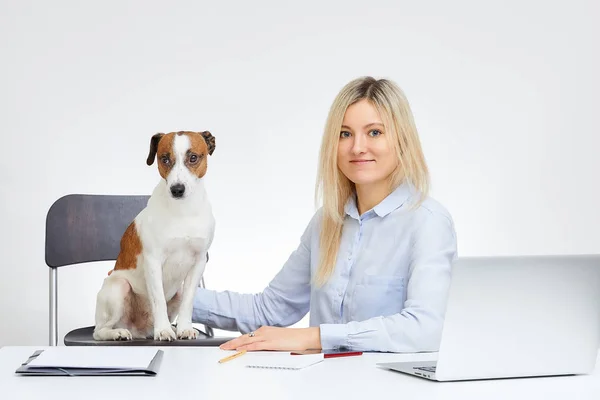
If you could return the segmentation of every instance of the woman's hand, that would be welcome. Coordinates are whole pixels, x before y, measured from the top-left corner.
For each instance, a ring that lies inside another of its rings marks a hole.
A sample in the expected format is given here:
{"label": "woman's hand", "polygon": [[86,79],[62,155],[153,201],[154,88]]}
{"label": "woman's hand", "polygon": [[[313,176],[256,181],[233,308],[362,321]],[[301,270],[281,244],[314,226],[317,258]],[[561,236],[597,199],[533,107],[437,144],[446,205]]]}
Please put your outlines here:
{"label": "woman's hand", "polygon": [[266,350],[291,351],[301,351],[311,349],[321,349],[320,335],[320,331],[319,327],[302,328],[285,328],[264,326],[253,332],[240,336],[221,345],[220,348],[224,350],[245,350],[249,351]]}

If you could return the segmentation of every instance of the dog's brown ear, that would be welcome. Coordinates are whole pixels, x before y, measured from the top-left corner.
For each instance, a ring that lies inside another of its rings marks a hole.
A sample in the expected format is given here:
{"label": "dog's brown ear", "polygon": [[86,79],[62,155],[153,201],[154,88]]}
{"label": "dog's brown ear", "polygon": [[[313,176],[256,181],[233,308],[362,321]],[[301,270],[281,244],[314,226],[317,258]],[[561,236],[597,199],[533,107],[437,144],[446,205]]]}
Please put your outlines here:
{"label": "dog's brown ear", "polygon": [[208,149],[209,155],[212,155],[215,149],[216,145],[215,137],[208,131],[203,131],[205,132],[201,132],[201,134],[206,142],[208,146]]}
{"label": "dog's brown ear", "polygon": [[157,151],[159,141],[164,135],[164,133],[157,133],[152,136],[150,143],[150,147],[149,154],[147,160],[147,165],[152,165],[155,159]]}

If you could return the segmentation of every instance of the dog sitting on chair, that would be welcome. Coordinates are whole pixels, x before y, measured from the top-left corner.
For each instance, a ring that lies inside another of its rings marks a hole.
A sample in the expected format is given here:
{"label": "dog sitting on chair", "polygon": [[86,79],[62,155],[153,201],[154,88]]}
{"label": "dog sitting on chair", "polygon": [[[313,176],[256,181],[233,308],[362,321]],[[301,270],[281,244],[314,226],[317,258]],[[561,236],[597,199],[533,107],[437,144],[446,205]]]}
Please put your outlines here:
{"label": "dog sitting on chair", "polygon": [[[215,222],[205,188],[203,178],[207,171],[207,158],[215,151],[215,139],[209,131],[199,132],[181,131],[165,134],[159,133],[152,136],[147,164],[152,165],[157,160],[158,170],[162,178],[155,188],[146,206],[128,227],[121,240],[121,247],[114,268],[104,282],[97,296],[94,335],[94,340],[128,340],[154,337],[155,340],[195,339],[198,333],[191,325],[194,292],[201,280],[207,261],[208,251],[214,236]],[[177,315],[176,333],[172,327],[172,322]]]}

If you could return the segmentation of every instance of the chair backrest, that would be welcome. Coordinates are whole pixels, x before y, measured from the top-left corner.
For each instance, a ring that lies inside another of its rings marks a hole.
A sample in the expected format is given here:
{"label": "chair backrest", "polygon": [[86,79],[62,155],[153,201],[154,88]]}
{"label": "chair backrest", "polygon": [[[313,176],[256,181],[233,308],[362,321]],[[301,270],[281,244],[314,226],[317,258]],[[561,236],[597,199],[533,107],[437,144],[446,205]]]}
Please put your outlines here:
{"label": "chair backrest", "polygon": [[47,266],[54,268],[81,263],[100,261],[116,260],[120,249],[120,240],[127,227],[146,205],[149,195],[97,195],[71,194],[60,198],[51,206],[47,214],[46,222],[45,257]]}

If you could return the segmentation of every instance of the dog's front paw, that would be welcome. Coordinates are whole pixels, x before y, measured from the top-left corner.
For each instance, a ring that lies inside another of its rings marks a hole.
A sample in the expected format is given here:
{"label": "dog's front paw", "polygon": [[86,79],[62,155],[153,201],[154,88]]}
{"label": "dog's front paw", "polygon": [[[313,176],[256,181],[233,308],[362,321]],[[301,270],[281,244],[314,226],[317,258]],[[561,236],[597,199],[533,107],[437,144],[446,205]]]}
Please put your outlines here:
{"label": "dog's front paw", "polygon": [[126,329],[117,329],[114,336],[114,340],[132,340],[132,335],[130,331]]}
{"label": "dog's front paw", "polygon": [[198,333],[193,327],[189,326],[185,326],[179,327],[178,325],[177,330],[177,335],[178,339],[186,339],[193,340],[197,338],[198,337]]}
{"label": "dog's front paw", "polygon": [[93,334],[93,338],[98,341],[125,341],[132,340],[132,335],[130,331],[126,329],[117,329],[103,328],[98,330],[95,330]]}
{"label": "dog's front paw", "polygon": [[154,330],[154,340],[165,341],[172,341],[176,340],[176,336],[174,331],[173,330],[170,326],[166,326],[163,328],[158,328]]}

